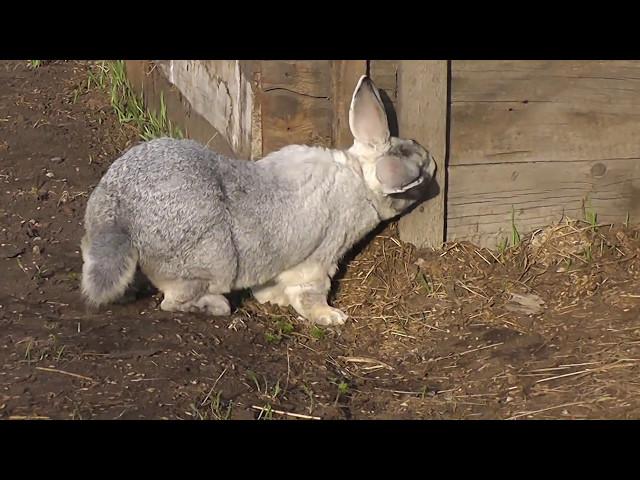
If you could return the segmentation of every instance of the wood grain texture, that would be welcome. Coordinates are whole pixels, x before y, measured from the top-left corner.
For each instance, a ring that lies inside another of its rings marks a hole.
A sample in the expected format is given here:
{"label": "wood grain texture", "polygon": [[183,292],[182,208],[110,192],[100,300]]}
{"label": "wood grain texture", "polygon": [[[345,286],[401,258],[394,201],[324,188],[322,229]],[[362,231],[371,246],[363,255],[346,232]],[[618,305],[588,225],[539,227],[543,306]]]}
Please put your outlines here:
{"label": "wood grain texture", "polygon": [[206,119],[225,139],[232,147],[235,154],[242,158],[251,158],[252,115],[254,100],[254,92],[251,85],[251,80],[244,77],[238,60],[170,60],[155,63],[156,67],[190,104],[193,110]]}
{"label": "wood grain texture", "polygon": [[252,106],[251,117],[251,138],[250,159],[255,160],[263,157],[263,147],[262,142],[263,138],[262,123],[261,86],[262,82],[262,67],[264,62],[256,60],[243,60],[239,62],[242,75],[249,80],[252,89],[254,93],[254,101]]}
{"label": "wood grain texture", "polygon": [[429,199],[399,220],[399,228],[400,238],[419,247],[440,247],[445,238],[445,194],[447,135],[447,96],[448,82],[447,61],[400,61],[398,69],[398,117],[399,135],[404,138],[411,138],[423,145],[435,158],[437,164],[436,179]]}
{"label": "wood grain texture", "polygon": [[332,144],[334,148],[347,148],[351,146],[353,142],[353,138],[350,130],[348,117],[350,105],[354,90],[360,77],[366,73],[366,60],[336,60],[331,62],[332,88],[332,107],[333,111],[332,128],[333,143]]}
{"label": "wood grain texture", "polygon": [[319,61],[263,61],[262,66],[258,99],[260,103],[262,132],[262,151],[264,155],[290,144],[302,144],[331,146],[333,138],[333,107],[331,97],[331,62]]}
{"label": "wood grain texture", "polygon": [[512,162],[594,160],[613,158],[640,158],[640,61],[453,61],[452,66],[451,144],[450,165]]}
{"label": "wood grain texture", "polygon": [[132,87],[138,94],[143,95],[145,106],[152,111],[158,112],[160,104],[161,95],[166,107],[168,119],[175,125],[180,127],[186,138],[194,139],[225,155],[234,155],[233,149],[230,144],[218,130],[212,126],[210,122],[197,112],[189,102],[174,85],[170,83],[160,68],[156,67],[156,62],[135,60],[125,62],[127,77]]}
{"label": "wood grain texture", "polygon": [[395,105],[398,97],[398,72],[401,62],[398,60],[370,60],[370,75],[377,88],[384,91]]}
{"label": "wood grain texture", "polygon": [[296,94],[327,99],[331,96],[331,61],[321,60],[316,60],[312,61],[261,61],[261,76],[262,88],[265,93],[275,90],[286,90]]}
{"label": "wood grain texture", "polygon": [[584,215],[583,206],[597,213],[598,221],[623,223],[628,213],[631,220],[640,218],[640,161],[633,159],[618,160],[524,163],[512,163],[489,165],[450,166],[448,174],[451,187],[448,199],[447,240],[468,240],[493,249],[511,232],[512,214],[514,214],[516,228],[522,234],[560,220],[565,216],[582,219]]}
{"label": "wood grain texture", "polygon": [[582,219],[582,201],[589,197],[601,221],[624,221],[628,211],[632,218],[640,216],[640,197],[637,192],[640,149],[640,61],[454,61],[452,65],[451,132],[449,159],[447,240],[468,239],[493,248],[511,229],[511,211],[515,209],[517,229],[525,233],[560,219],[564,214]]}
{"label": "wood grain texture", "polygon": [[399,75],[400,60],[370,60],[370,75],[374,83],[379,90],[386,110],[389,123],[390,132],[392,136],[398,136],[399,129],[397,113],[398,107]]}

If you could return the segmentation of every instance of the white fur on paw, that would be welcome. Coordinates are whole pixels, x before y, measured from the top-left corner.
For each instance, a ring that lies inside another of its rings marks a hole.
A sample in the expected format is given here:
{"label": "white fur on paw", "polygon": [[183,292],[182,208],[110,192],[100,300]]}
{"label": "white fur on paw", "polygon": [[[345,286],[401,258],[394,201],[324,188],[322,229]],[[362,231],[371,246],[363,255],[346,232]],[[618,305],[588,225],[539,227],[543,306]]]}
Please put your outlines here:
{"label": "white fur on paw", "polygon": [[345,313],[338,309],[331,307],[325,307],[321,309],[318,309],[310,320],[315,323],[319,325],[329,326],[332,325],[344,325],[344,324],[348,317]]}
{"label": "white fur on paw", "polygon": [[263,287],[261,288],[257,288],[251,291],[255,299],[261,304],[270,303],[273,305],[284,306],[288,306],[288,301],[284,293],[282,288],[270,287]]}
{"label": "white fur on paw", "polygon": [[174,312],[176,311],[180,311],[179,306],[179,304],[178,304],[172,300],[170,300],[166,298],[164,298],[160,305],[160,309],[164,311]]}
{"label": "white fur on paw", "polygon": [[183,303],[172,300],[164,298],[160,305],[160,309],[164,311],[173,312],[192,312],[197,310],[192,302],[187,302]]}
{"label": "white fur on paw", "polygon": [[226,316],[230,315],[231,311],[229,303],[227,299],[221,295],[207,294],[198,299],[198,300],[194,305],[196,308],[209,314],[215,316]]}
{"label": "white fur on paw", "polygon": [[160,306],[161,310],[174,312],[178,311],[183,312],[189,312],[193,313],[202,312],[215,316],[227,316],[231,313],[229,304],[227,299],[221,295],[207,294],[201,297],[196,301],[186,302],[182,303],[166,298],[161,302]]}

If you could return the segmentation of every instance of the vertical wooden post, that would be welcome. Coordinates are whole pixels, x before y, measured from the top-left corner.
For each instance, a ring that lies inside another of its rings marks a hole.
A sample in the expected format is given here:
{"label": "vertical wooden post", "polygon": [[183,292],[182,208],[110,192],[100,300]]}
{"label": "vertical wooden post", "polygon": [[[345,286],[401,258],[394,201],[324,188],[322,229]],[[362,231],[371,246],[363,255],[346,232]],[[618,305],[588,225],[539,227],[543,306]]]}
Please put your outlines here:
{"label": "vertical wooden post", "polygon": [[398,73],[398,120],[400,137],[414,139],[430,151],[436,161],[437,167],[436,179],[429,199],[399,220],[399,232],[401,240],[411,243],[420,248],[427,247],[440,247],[445,239],[445,224],[447,133],[448,95],[448,61],[400,61]]}
{"label": "vertical wooden post", "polygon": [[262,108],[263,97],[262,80],[261,82],[262,70],[262,62],[257,60],[240,60],[239,63],[241,74],[250,80],[251,87],[253,91],[253,100],[251,113],[250,160],[256,160],[264,156],[263,148]]}
{"label": "vertical wooden post", "polygon": [[334,148],[345,148],[350,147],[353,141],[348,122],[348,114],[353,92],[360,77],[366,73],[367,63],[365,60],[337,60],[332,62],[333,122],[333,144]]}

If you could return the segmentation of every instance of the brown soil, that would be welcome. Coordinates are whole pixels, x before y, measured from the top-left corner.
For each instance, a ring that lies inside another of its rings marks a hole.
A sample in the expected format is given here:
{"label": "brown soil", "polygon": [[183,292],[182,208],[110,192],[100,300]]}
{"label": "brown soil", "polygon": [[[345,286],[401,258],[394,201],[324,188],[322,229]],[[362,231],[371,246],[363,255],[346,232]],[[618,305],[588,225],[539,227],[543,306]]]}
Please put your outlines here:
{"label": "brown soil", "polygon": [[0,418],[105,419],[296,418],[281,412],[328,419],[636,418],[640,416],[640,321],[636,313],[640,298],[640,242],[634,230],[567,222],[547,228],[503,255],[464,243],[448,244],[443,251],[418,251],[398,241],[393,224],[377,234],[349,262],[336,283],[335,304],[352,315],[346,327],[334,330],[317,329],[297,320],[291,310],[260,306],[245,296],[229,319],[161,312],[155,295],[97,313],[88,311],[81,302],[78,289],[81,262],[79,247],[86,197],[113,160],[138,139],[134,128],[118,124],[104,91],[86,88],[88,62],[51,62],[32,71],[24,62],[0,62],[0,354]]}

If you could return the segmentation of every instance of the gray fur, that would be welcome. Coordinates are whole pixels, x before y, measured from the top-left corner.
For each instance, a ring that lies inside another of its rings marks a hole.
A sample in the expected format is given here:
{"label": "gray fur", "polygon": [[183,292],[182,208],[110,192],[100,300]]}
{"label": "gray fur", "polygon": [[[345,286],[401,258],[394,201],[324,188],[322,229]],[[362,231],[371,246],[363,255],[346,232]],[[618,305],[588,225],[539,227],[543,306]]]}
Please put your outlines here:
{"label": "gray fur", "polygon": [[222,295],[238,289],[253,288],[258,300],[292,305],[304,316],[318,323],[343,323],[346,316],[325,304],[328,287],[340,259],[349,249],[382,221],[400,213],[417,200],[408,198],[394,198],[376,176],[376,162],[394,148],[412,161],[411,170],[429,181],[436,167],[426,150],[415,142],[393,138],[386,141],[383,151],[375,151],[357,141],[351,149],[344,151],[297,145],[286,147],[255,162],[226,158],[193,141],[160,138],[133,147],[113,163],[89,198],[85,218],[86,235],[83,239],[83,292],[90,302],[97,304],[107,303],[122,294],[135,273],[136,262],[153,283],[166,294],[162,309],[187,311],[204,310],[214,314],[228,314],[228,304]]}
{"label": "gray fur", "polygon": [[116,226],[107,224],[100,227],[91,236],[87,235],[83,238],[82,246],[84,263],[83,262],[82,290],[87,299],[93,304],[98,305],[116,300],[124,294],[127,287],[134,279],[138,257],[137,252],[132,246],[130,237],[127,233]]}

